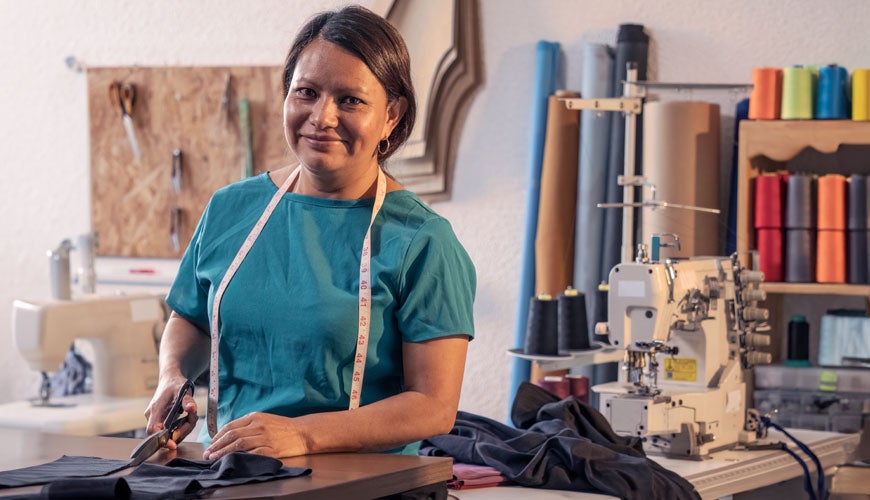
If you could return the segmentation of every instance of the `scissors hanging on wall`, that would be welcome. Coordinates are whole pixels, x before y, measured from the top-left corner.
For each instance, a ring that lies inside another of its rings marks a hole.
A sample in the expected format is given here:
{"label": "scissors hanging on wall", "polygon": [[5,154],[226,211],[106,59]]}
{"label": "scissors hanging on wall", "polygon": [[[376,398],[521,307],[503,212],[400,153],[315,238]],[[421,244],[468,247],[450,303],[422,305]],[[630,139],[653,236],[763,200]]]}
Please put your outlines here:
{"label": "scissors hanging on wall", "polygon": [[141,155],[139,146],[132,117],[135,109],[137,94],[135,85],[131,83],[122,83],[114,80],[109,87],[109,96],[111,104],[120,111],[124,128],[135,160],[139,162]]}

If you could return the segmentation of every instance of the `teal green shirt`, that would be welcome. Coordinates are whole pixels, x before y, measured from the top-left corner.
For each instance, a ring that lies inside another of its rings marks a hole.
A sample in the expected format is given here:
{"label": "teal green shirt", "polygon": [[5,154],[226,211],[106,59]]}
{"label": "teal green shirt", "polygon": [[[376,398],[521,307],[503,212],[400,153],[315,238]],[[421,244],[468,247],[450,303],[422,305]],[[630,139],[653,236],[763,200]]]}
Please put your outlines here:
{"label": "teal green shirt", "polygon": [[[373,200],[335,200],[286,193],[225,291],[220,312],[218,427],[254,411],[290,416],[347,409],[358,329],[358,295],[360,256],[363,240],[371,215]],[[402,342],[418,342],[459,333],[474,337],[472,309],[476,283],[474,266],[448,223],[410,191],[389,192],[372,228],[372,295],[370,335],[361,401],[362,406],[403,392]],[[212,197],[201,218],[166,300],[171,309],[209,332],[214,294],[227,268],[277,189],[267,173],[221,188]],[[416,443],[399,451],[415,453]]]}

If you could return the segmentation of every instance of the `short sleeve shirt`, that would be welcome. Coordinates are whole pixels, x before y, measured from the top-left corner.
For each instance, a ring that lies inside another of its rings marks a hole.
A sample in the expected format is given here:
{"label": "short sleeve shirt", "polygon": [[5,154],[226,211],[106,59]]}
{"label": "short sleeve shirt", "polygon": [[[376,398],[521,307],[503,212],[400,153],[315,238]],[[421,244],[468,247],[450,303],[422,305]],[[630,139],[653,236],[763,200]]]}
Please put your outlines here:
{"label": "short sleeve shirt", "polygon": [[[223,294],[220,313],[218,427],[254,411],[290,416],[347,409],[358,329],[358,295],[360,255],[374,200],[336,200],[286,193]],[[361,405],[399,394],[403,389],[402,342],[417,342],[455,334],[474,335],[472,309],[476,283],[474,266],[448,223],[411,192],[401,190],[388,193],[371,230],[372,297],[370,333]],[[208,332],[214,294],[233,258],[277,189],[266,173],[217,190],[203,213],[166,300],[174,311]]]}

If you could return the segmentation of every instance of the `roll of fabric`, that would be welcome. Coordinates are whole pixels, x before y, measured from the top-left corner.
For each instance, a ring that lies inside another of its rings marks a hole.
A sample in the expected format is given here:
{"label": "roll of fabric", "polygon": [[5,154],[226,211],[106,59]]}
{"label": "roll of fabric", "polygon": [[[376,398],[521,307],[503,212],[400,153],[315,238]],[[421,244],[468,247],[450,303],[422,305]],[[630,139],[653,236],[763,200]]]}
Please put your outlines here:
{"label": "roll of fabric", "polygon": [[858,121],[866,121],[870,120],[870,69],[857,69],[853,71],[852,80],[852,119]]}
{"label": "roll of fabric", "polygon": [[[601,279],[601,257],[600,246],[605,210],[598,208],[597,204],[605,201],[607,189],[607,165],[611,119],[613,114],[608,112],[601,113],[594,110],[583,110],[581,114],[579,164],[577,200],[577,219],[575,236],[574,286],[586,296],[591,310],[598,285]],[[581,95],[586,98],[604,98],[613,96],[613,48],[602,44],[586,44],[584,48],[584,54],[581,78]],[[594,315],[590,315],[590,331],[594,326]]]}
{"label": "roll of fabric", "polygon": [[781,119],[812,119],[814,99],[813,72],[810,68],[796,66],[783,69],[783,74],[781,114]]}
{"label": "roll of fabric", "polygon": [[558,323],[557,327],[558,333],[558,344],[560,352],[589,350],[590,346],[585,296],[574,289],[569,288],[559,295],[557,299]]}
{"label": "roll of fabric", "polygon": [[526,355],[558,355],[557,318],[557,301],[547,294],[529,299],[528,310],[528,319],[523,350]]}
{"label": "roll of fabric", "polygon": [[835,65],[831,65],[820,68],[818,86],[816,100],[815,117],[818,119],[845,119],[849,118],[850,107],[848,105],[848,71],[843,67]]}
{"label": "roll of fabric", "polygon": [[[719,106],[714,103],[691,101],[647,102],[644,113],[645,146],[643,152],[644,177],[656,186],[657,199],[671,203],[712,208],[719,208],[719,161],[720,157],[719,138]],[[650,242],[653,234],[674,233],[679,235],[681,248],[661,248],[661,259],[705,255],[719,255],[719,215],[700,211],[668,208],[643,208],[640,222],[643,243]]]}
{"label": "roll of fabric", "polygon": [[580,97],[577,92],[560,91],[550,97],[547,118],[547,127],[541,177],[540,200],[535,248],[535,292],[556,296],[573,283],[574,239],[579,141],[579,113],[568,109],[558,98]]}
{"label": "roll of fabric", "polygon": [[736,251],[738,201],[738,176],[739,170],[738,166],[739,150],[738,152],[740,121],[748,119],[749,99],[747,98],[738,102],[735,108],[734,133],[734,140],[732,146],[732,156],[730,180],[728,209],[726,235],[726,240],[725,255],[731,255]]}
{"label": "roll of fabric", "polygon": [[846,230],[846,209],[847,205],[846,192],[846,178],[838,174],[827,174],[819,177],[817,181],[818,196],[817,197],[818,203],[817,226],[821,230]]}
{"label": "roll of fabric", "polygon": [[753,89],[750,95],[750,99],[748,115],[749,119],[760,120],[774,120],[780,118],[782,94],[782,83],[783,73],[780,68],[761,67],[752,69],[752,77]]}
{"label": "roll of fabric", "polygon": [[786,241],[784,250],[785,258],[785,281],[795,283],[809,283],[814,281],[815,277],[815,252],[816,248],[815,239],[815,229],[793,229],[785,228]]}
{"label": "roll of fabric", "polygon": [[[621,96],[625,93],[623,82],[627,77],[627,64],[632,63],[637,67],[637,79],[641,81],[646,80],[649,43],[649,37],[644,31],[644,26],[637,24],[621,24],[618,30],[614,71],[614,95]],[[625,117],[621,114],[613,113],[611,125],[606,184],[607,191],[606,202],[623,202],[623,193],[617,182],[617,178],[625,173]],[[605,219],[601,255],[600,281],[607,281],[611,269],[621,261],[622,230],[622,210],[609,209],[604,211]],[[639,168],[642,149],[642,118],[638,118],[637,123],[635,143],[636,151],[635,173],[640,174]]]}
{"label": "roll of fabric", "polygon": [[[556,80],[559,70],[560,43],[539,40],[536,47],[536,57],[534,79],[531,102],[532,106],[531,120],[528,126],[530,133],[525,224],[518,297],[517,317],[514,344],[518,348],[523,347],[528,320],[528,300],[534,296],[535,275],[535,260],[534,247],[537,228],[540,185],[549,96],[555,92]],[[508,412],[512,406],[515,394],[521,383],[529,379],[531,365],[529,361],[514,357],[509,393]]]}

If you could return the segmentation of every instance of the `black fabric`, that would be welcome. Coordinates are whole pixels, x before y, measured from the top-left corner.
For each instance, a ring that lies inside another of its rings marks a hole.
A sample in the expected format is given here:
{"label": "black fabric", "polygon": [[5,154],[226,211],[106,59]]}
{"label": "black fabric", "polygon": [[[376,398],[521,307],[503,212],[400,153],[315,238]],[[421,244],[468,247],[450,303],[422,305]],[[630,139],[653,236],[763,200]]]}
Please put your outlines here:
{"label": "black fabric", "polygon": [[[127,498],[135,500],[149,500],[194,497],[206,489],[296,477],[309,474],[312,470],[307,468],[285,467],[278,459],[237,451],[214,461],[196,461],[176,458],[165,465],[143,463],[126,476],[99,477],[82,477],[83,468],[76,476],[69,475],[65,478],[46,476],[39,482],[22,483],[16,485],[48,483],[38,494],[16,498],[51,499],[74,499]],[[100,474],[93,465],[93,457],[63,457],[66,466],[70,467],[78,460],[84,467],[89,467],[95,476]],[[130,462],[105,460],[109,462]],[[49,464],[28,469],[35,469]]]}
{"label": "black fabric", "polygon": [[512,418],[518,429],[487,418],[459,411],[452,433],[430,438],[421,444],[420,455],[452,456],[458,462],[491,466],[521,486],[610,494],[627,499],[663,499],[694,500],[700,498],[690,482],[645,457],[638,439],[627,439],[617,435],[598,411],[573,397],[560,400],[543,389],[524,382],[518,390],[512,410]]}
{"label": "black fabric", "polygon": [[129,466],[131,460],[114,460],[95,457],[73,456],[64,456],[52,462],[9,471],[0,471],[0,488],[17,487],[47,483],[55,480],[62,479],[104,476],[123,469]]}

